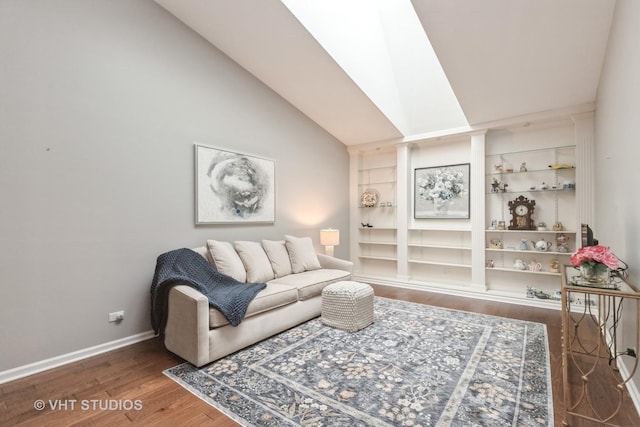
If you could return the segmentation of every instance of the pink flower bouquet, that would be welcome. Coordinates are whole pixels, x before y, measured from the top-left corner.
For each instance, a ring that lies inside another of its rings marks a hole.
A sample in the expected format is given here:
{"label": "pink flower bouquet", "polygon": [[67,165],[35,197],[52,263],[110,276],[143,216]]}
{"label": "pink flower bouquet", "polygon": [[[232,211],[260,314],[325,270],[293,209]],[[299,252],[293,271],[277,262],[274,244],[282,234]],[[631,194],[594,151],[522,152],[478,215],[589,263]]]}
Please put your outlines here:
{"label": "pink flower bouquet", "polygon": [[615,269],[619,267],[618,259],[610,250],[609,246],[599,245],[592,246],[581,247],[580,249],[571,255],[571,264],[576,267],[591,267],[597,270],[604,269],[605,266],[611,269]]}

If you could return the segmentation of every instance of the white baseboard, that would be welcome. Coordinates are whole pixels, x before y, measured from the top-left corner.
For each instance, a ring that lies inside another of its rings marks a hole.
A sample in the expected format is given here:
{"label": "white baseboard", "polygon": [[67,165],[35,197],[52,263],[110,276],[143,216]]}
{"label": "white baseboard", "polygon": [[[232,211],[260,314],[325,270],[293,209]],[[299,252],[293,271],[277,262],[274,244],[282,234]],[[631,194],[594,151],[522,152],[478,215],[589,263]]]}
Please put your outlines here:
{"label": "white baseboard", "polygon": [[[640,412],[640,393],[636,385],[635,381],[630,381],[626,383],[626,387],[632,401],[639,414]],[[618,366],[620,373],[623,378],[629,378],[631,372],[626,365],[623,359],[622,363],[619,363]]]}
{"label": "white baseboard", "polygon": [[0,384],[15,380],[47,370],[51,369],[103,353],[110,351],[139,342],[153,338],[155,335],[153,331],[149,331],[127,337],[95,346],[83,349],[33,363],[4,371],[0,372]]}

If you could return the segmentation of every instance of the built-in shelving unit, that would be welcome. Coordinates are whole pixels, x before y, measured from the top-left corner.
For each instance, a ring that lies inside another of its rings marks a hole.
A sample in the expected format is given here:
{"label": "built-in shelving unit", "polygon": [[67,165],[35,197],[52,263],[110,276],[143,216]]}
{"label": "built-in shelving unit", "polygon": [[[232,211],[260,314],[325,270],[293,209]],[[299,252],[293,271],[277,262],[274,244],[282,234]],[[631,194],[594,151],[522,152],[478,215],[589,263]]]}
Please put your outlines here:
{"label": "built-in shelving unit", "polygon": [[354,202],[358,229],[356,234],[358,253],[356,263],[356,271],[364,271],[377,276],[395,276],[397,268],[397,192],[396,184],[397,180],[397,169],[395,151],[375,151],[362,153],[356,157],[357,183],[356,196]]}
{"label": "built-in shelving unit", "polygon": [[[579,241],[580,223],[589,221],[590,190],[582,169],[590,166],[592,156],[584,151],[591,148],[592,128],[581,128],[571,119],[565,118],[535,125],[495,129],[380,147],[350,147],[351,187],[351,259],[355,262],[353,279],[546,307],[560,307],[555,299],[532,299],[530,288],[547,295],[555,295],[560,286],[559,266],[568,262]],[[456,219],[414,217],[414,169],[470,163],[470,217]],[[534,229],[508,230],[511,217],[507,203],[521,195],[534,202]],[[542,240],[551,242],[548,249],[536,250],[533,245]],[[374,194],[375,204],[364,205],[363,193]],[[505,229],[498,229],[501,221]]]}
{"label": "built-in shelving unit", "polygon": [[443,228],[413,228],[408,230],[408,254],[409,272],[411,280],[424,281],[436,280],[442,282],[470,282],[471,256],[471,229]]}
{"label": "built-in shelving unit", "polygon": [[[528,288],[534,288],[548,295],[559,289],[560,265],[568,263],[570,254],[576,250],[577,234],[575,199],[576,191],[575,145],[563,145],[504,152],[489,153],[486,157],[486,199],[485,206],[490,229],[486,230],[486,283],[489,290],[507,291],[526,297]],[[507,204],[521,195],[535,202],[533,214],[534,229],[508,229],[511,225],[512,215]],[[538,241],[543,249],[535,249]]]}

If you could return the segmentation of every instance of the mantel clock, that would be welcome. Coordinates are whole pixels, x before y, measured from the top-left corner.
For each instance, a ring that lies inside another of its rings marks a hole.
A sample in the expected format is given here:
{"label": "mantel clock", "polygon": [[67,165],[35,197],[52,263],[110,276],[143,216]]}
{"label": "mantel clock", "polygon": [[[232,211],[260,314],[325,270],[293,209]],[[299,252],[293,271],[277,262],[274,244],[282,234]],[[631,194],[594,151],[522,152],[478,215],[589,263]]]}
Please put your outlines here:
{"label": "mantel clock", "polygon": [[512,218],[508,227],[509,230],[535,230],[535,225],[532,217],[536,201],[527,199],[527,198],[521,195],[514,200],[508,202],[508,205]]}

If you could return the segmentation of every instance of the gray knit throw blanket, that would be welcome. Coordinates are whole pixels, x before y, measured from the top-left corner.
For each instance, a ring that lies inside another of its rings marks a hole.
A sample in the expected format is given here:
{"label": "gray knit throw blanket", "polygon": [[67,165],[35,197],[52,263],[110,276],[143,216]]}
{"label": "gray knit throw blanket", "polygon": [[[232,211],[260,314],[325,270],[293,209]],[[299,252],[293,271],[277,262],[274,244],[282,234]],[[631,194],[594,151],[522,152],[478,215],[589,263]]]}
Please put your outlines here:
{"label": "gray knit throw blanket", "polygon": [[205,259],[199,254],[189,249],[183,248],[170,251],[159,256],[151,286],[151,323],[156,334],[163,334],[167,318],[169,290],[176,285],[187,285],[196,289],[208,298],[210,306],[215,308],[221,312],[233,326],[237,326],[245,316],[248,305],[258,293],[266,287],[266,283],[243,283],[219,272]]}

